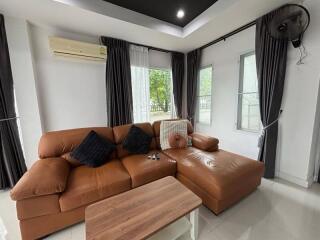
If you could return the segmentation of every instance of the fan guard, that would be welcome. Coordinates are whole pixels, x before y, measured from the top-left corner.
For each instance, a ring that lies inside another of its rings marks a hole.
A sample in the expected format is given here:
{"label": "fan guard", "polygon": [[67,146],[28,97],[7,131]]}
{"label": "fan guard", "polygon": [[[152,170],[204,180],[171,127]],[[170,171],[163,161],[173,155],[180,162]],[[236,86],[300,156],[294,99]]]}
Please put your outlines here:
{"label": "fan guard", "polygon": [[300,47],[303,35],[310,23],[310,15],[307,9],[303,6],[296,4],[287,4],[277,10],[277,12],[268,24],[268,31],[270,35],[274,38],[279,39],[286,39],[292,42],[293,46],[296,48]]}

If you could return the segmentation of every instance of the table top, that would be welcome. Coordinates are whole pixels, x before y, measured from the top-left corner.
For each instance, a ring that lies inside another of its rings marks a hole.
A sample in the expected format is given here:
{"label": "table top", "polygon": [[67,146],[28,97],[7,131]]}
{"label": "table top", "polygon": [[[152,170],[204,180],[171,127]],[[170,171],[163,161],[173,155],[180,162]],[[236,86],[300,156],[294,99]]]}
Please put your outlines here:
{"label": "table top", "polygon": [[167,226],[200,206],[202,202],[200,198],[184,186],[173,177],[166,177],[164,178],[101,201],[87,207],[85,212],[86,232],[86,240],[96,239],[120,240],[140,240],[148,238],[153,234]]}

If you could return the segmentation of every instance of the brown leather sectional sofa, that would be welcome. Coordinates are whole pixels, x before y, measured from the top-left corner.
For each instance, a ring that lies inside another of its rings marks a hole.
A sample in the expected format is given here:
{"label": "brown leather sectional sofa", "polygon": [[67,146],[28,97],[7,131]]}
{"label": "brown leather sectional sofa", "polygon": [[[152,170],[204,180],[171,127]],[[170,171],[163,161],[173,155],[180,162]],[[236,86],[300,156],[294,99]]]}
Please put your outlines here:
{"label": "brown leather sectional sofa", "polygon": [[[259,186],[264,170],[264,164],[229,152],[218,149],[218,140],[214,138],[195,133],[189,122],[188,127],[188,133],[193,139],[193,146],[186,149],[171,149],[160,152],[160,160],[154,160],[148,159],[148,155],[131,155],[121,146],[131,126],[127,125],[111,128],[104,127],[67,130],[47,133],[42,136],[39,145],[39,159],[28,171],[11,191],[11,198],[16,201],[17,213],[20,225],[22,239],[36,239],[44,236],[84,220],[84,214],[86,206],[98,201],[167,176],[174,176],[195,193],[202,198],[204,204],[214,212],[218,214],[253,191]],[[117,148],[110,161],[98,168],[90,168],[86,166],[77,164],[70,158],[69,153],[77,147],[91,130],[115,143]],[[155,151],[159,152],[159,142],[160,122],[156,122],[152,125],[148,123],[135,124],[152,136],[151,152]]]}

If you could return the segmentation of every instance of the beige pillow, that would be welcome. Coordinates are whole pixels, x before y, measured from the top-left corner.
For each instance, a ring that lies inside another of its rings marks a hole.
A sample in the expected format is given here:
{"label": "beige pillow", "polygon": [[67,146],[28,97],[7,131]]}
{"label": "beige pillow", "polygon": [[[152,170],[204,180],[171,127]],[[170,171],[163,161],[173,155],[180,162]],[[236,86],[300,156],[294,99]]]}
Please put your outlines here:
{"label": "beige pillow", "polygon": [[169,142],[169,136],[173,134],[177,133],[186,139],[188,138],[187,129],[187,121],[185,120],[180,120],[176,121],[162,121],[160,125],[160,141],[161,149],[163,150],[171,148]]}

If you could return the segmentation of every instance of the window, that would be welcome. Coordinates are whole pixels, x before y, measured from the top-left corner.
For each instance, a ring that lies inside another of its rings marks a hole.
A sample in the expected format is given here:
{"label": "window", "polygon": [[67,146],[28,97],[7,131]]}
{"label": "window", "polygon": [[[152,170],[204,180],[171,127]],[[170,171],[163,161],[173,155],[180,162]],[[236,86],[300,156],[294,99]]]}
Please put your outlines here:
{"label": "window", "polygon": [[247,54],[241,55],[240,60],[240,80],[238,98],[238,115],[237,128],[243,130],[258,132],[261,128],[260,115],[259,107],[258,90],[258,85],[256,69],[256,61],[254,51]]}
{"label": "window", "polygon": [[159,120],[174,118],[174,104],[172,91],[171,60],[171,54],[154,51],[149,51],[149,48],[134,45],[130,45],[130,53],[131,75],[132,89],[133,111],[134,123],[147,122],[153,122]]}
{"label": "window", "polygon": [[159,69],[151,68],[149,69],[150,89],[150,121],[153,122],[159,120],[169,119],[173,117],[174,110],[173,107],[172,81],[171,73],[171,69]]}
{"label": "window", "polygon": [[212,66],[208,66],[201,69],[200,69],[198,86],[197,103],[197,122],[203,124],[211,124],[211,112],[212,90]]}

